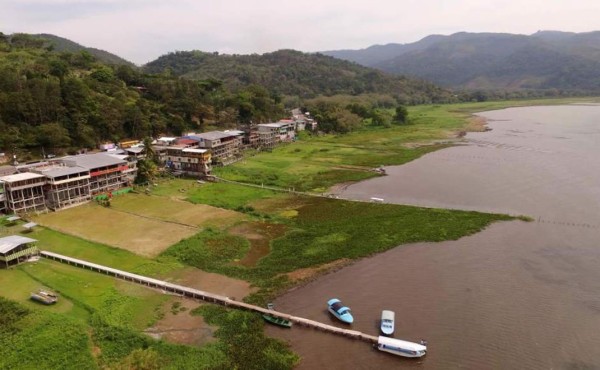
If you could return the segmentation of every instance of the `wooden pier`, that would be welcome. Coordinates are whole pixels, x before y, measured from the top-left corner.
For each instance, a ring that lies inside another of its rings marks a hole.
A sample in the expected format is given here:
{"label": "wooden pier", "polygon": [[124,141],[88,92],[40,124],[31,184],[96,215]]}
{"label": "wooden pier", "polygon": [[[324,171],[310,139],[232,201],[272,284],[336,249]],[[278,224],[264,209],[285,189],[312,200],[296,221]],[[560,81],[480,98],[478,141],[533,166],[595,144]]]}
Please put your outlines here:
{"label": "wooden pier", "polygon": [[223,305],[224,306],[248,310],[270,315],[288,320],[298,325],[309,327],[347,337],[362,340],[369,343],[375,344],[379,341],[377,336],[370,335],[354,330],[346,329],[295,316],[234,300],[228,297],[215,294],[139,275],[82,260],[46,251],[41,251],[40,255],[45,258],[118,278],[127,281],[143,285],[152,288],[159,289],[167,293],[174,294],[189,298]]}

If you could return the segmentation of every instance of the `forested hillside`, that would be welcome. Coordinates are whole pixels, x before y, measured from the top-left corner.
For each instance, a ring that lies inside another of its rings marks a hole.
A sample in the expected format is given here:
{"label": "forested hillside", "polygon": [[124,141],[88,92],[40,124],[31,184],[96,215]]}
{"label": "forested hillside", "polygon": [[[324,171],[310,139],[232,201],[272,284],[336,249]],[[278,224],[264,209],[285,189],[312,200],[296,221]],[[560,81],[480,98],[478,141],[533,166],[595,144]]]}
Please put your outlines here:
{"label": "forested hillside", "polygon": [[492,33],[458,33],[448,36],[430,36],[411,44],[391,44],[359,50],[344,50],[323,52],[329,55],[353,61],[391,73],[423,78],[434,83],[453,88],[496,90],[532,89],[549,91],[555,94],[568,93],[600,93],[600,32],[572,33],[553,31],[541,31],[529,36],[523,35]]}
{"label": "forested hillside", "polygon": [[179,134],[186,130],[201,130],[208,125],[223,127],[240,122],[261,122],[281,118],[284,114],[283,106],[278,96],[273,96],[262,87],[253,85],[242,88],[234,93],[227,90],[216,80],[196,81],[165,75],[147,75],[127,65],[105,65],[85,50],[76,53],[58,52],[48,46],[46,40],[26,35],[7,36],[0,33],[0,151],[44,148],[45,152],[71,152],[86,147],[91,148],[101,141],[134,138],[163,134]]}
{"label": "forested hillside", "polygon": [[53,50],[60,52],[71,52],[76,53],[82,51],[87,51],[100,61],[109,64],[116,64],[118,65],[123,64],[131,66],[135,66],[134,64],[112,53],[102,50],[96,48],[86,47],[65,38],[49,34],[32,35],[49,41],[48,44],[52,46]]}
{"label": "forested hillside", "polygon": [[282,50],[271,53],[246,55],[222,55],[197,51],[176,52],[165,55],[149,63],[143,67],[145,71],[153,73],[162,73],[166,71],[185,78],[201,80],[211,78],[222,80],[227,87],[235,90],[251,84],[258,84],[277,94],[310,98],[320,95],[329,96],[339,94],[356,95],[370,93],[389,94],[402,103],[409,104],[446,101],[450,98],[450,93],[430,83],[421,80],[389,75],[380,71],[319,54],[309,54],[291,50]]}

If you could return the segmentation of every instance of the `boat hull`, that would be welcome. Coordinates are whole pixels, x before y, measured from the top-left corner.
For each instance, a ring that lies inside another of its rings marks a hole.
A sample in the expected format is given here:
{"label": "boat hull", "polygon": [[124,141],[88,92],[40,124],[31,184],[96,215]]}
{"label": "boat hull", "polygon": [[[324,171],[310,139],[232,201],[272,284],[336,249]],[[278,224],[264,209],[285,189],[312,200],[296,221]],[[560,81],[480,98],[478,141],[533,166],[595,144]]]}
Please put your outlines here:
{"label": "boat hull", "polygon": [[292,326],[292,322],[288,320],[265,314],[261,316],[263,317],[263,318],[266,322],[282,327],[287,328],[291,328]]}
{"label": "boat hull", "polygon": [[406,350],[391,349],[384,347],[386,346],[379,345],[378,348],[380,351],[389,353],[395,355],[410,358],[417,358],[425,356],[426,353],[412,353]]}

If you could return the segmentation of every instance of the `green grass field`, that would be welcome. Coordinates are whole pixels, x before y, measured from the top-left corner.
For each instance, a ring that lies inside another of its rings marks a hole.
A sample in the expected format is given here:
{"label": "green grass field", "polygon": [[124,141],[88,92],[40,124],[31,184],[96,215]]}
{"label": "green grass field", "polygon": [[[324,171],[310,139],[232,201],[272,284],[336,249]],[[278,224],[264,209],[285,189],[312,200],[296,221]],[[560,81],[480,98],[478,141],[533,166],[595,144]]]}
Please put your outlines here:
{"label": "green grass field", "polygon": [[[127,194],[129,195],[114,198],[111,204],[111,210],[115,210],[125,212],[144,217],[171,223],[175,223],[202,228],[217,228],[222,229],[244,220],[246,216],[237,212],[215,207],[210,205],[200,204],[204,202],[194,202],[195,204],[174,198],[160,197],[135,194]],[[226,199],[230,198],[234,194],[223,194],[222,198]]]}
{"label": "green grass field", "polygon": [[197,232],[197,228],[171,223],[167,223],[163,221],[114,210],[95,204],[88,204],[54,213],[50,213],[38,216],[32,219],[37,223],[62,232],[96,242],[113,246],[128,250],[138,254],[150,257],[155,256],[172,244]]}

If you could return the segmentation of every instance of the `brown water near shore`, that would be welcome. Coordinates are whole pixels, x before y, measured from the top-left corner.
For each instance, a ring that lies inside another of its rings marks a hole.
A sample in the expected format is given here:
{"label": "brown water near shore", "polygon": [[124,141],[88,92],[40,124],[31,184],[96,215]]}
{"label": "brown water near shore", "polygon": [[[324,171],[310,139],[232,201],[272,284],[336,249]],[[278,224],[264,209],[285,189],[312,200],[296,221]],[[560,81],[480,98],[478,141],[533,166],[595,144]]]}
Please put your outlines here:
{"label": "brown water near shore", "polygon": [[478,234],[456,241],[405,245],[335,272],[288,293],[276,301],[278,310],[337,325],[324,310],[327,299],[337,296],[354,310],[355,329],[376,335],[381,309],[396,310],[396,337],[415,341],[427,337],[430,352],[420,360],[402,359],[373,350],[365,343],[302,328],[287,331],[268,328],[267,333],[287,340],[302,357],[301,369],[455,368],[478,369],[600,369],[600,105],[516,108],[484,113],[494,131],[467,134],[467,145],[438,151],[403,166],[387,168],[388,176],[351,185],[340,192],[340,197],[357,199],[384,198],[386,202],[531,215],[536,222],[513,221],[495,224]]}

